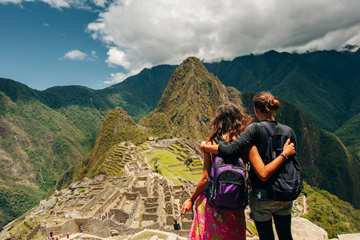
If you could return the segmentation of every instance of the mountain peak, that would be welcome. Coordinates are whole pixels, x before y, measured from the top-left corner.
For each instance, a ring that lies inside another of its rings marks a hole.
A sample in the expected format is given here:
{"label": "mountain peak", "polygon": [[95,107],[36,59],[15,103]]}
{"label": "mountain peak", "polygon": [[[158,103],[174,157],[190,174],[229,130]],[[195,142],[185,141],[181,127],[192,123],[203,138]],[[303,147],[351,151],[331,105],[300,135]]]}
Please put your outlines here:
{"label": "mountain peak", "polygon": [[219,98],[215,98],[212,102],[216,105],[218,105],[225,100],[227,94],[220,94],[226,91],[225,87],[213,74],[209,73],[205,67],[199,59],[195,57],[189,57],[182,62],[182,63],[174,72],[160,100],[156,111],[172,114],[175,106],[180,104],[191,105],[195,104],[201,107],[201,103],[206,99],[219,95]]}
{"label": "mountain peak", "polygon": [[[194,57],[187,57],[182,63],[174,72],[155,110],[142,120],[141,124],[153,130],[153,133],[158,133],[160,128],[165,129],[172,136],[186,138],[186,137],[202,139],[208,136],[210,132],[209,122],[214,115],[216,108],[223,103],[229,100],[227,88],[211,73],[210,73],[199,59]],[[159,125],[159,120],[162,123]]]}

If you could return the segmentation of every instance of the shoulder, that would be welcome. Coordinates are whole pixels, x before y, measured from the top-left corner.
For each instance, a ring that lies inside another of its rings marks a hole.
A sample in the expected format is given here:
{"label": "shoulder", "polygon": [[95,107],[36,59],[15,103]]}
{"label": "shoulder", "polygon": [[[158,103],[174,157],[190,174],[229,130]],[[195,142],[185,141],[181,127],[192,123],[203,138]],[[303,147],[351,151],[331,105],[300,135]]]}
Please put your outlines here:
{"label": "shoulder", "polygon": [[280,124],[284,130],[285,132],[285,128],[288,128],[289,130],[289,137],[293,137],[296,138],[296,136],[295,132],[291,127],[284,124]]}
{"label": "shoulder", "polygon": [[248,129],[250,131],[257,131],[265,126],[263,126],[263,125],[258,122],[254,122],[254,123],[249,124],[247,128],[245,129]]}

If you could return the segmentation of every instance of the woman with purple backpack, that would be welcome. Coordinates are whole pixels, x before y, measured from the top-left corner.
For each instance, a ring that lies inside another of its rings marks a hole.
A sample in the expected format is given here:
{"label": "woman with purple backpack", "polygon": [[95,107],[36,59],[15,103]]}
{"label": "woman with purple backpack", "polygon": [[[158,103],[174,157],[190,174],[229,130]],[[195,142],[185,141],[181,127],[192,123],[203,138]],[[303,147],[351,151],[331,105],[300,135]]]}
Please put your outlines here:
{"label": "woman with purple backpack", "polygon": [[[190,198],[184,202],[181,211],[185,214],[188,210],[192,209],[195,202],[195,210],[193,222],[189,234],[188,239],[200,240],[213,239],[246,239],[246,225],[244,211],[222,211],[210,206],[204,193],[205,188],[210,175],[210,169],[215,155],[208,152],[204,152],[204,162],[203,173],[194,192]],[[212,133],[206,144],[230,143],[236,139],[246,128],[253,120],[249,115],[242,113],[239,107],[232,103],[224,103],[217,108],[215,115],[210,124],[212,129]],[[245,151],[246,157],[250,155],[250,161],[257,167],[261,168],[268,174],[275,172],[283,160],[282,157],[279,157],[269,164],[265,166],[255,146]],[[290,155],[295,154],[294,144],[290,144],[288,140],[284,146],[283,154]]]}
{"label": "woman with purple backpack", "polygon": [[[249,176],[252,189],[250,193],[250,207],[251,211],[250,216],[254,221],[261,240],[274,240],[273,224],[272,219],[274,219],[277,234],[280,240],[292,240],[291,227],[291,215],[293,200],[285,201],[281,199],[277,199],[272,196],[272,185],[274,181],[279,175],[279,171],[292,164],[298,163],[295,155],[285,151],[286,144],[291,141],[291,145],[296,147],[296,136],[292,128],[276,122],[273,113],[279,109],[280,105],[279,101],[269,92],[262,92],[255,95],[253,99],[254,110],[256,115],[260,122],[249,125],[239,137],[231,143],[227,145],[223,145],[213,146],[203,142],[200,146],[201,151],[217,154],[223,157],[238,156],[244,153],[244,149],[251,147],[248,155],[251,165]],[[275,154],[275,149],[271,150],[277,158],[265,165],[265,158],[268,163],[269,153],[269,134],[271,136],[288,136],[283,152]],[[302,176],[296,179],[302,181]],[[270,177],[274,174],[274,179]]]}

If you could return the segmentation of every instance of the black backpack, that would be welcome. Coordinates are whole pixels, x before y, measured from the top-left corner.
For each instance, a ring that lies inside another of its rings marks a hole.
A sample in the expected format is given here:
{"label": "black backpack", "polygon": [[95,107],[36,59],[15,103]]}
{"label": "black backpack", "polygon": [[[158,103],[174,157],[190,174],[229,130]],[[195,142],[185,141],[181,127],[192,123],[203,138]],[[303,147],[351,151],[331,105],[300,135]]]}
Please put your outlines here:
{"label": "black backpack", "polygon": [[[301,192],[303,188],[303,176],[301,167],[297,160],[294,156],[290,156],[282,165],[266,182],[267,186],[266,187],[267,193],[269,198],[278,201],[290,201],[294,200],[298,197]],[[290,138],[290,129],[287,125],[283,125],[283,135],[276,135],[273,130],[270,124],[265,121],[260,122],[267,130],[269,137],[268,141],[268,145],[266,155],[264,163],[265,165],[273,160],[281,154],[283,147],[288,138]]]}

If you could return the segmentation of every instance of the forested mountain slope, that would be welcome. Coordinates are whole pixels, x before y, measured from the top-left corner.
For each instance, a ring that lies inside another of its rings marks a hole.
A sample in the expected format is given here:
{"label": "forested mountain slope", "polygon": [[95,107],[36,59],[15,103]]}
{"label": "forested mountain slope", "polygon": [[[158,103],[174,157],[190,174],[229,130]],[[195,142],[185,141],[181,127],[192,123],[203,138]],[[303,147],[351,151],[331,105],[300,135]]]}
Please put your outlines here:
{"label": "forested mountain slope", "polygon": [[[35,202],[30,198],[44,194],[54,186],[56,178],[71,166],[77,165],[93,147],[102,124],[109,112],[119,106],[138,122],[152,111],[142,122],[151,134],[195,138],[199,139],[207,134],[208,130],[206,126],[211,118],[215,106],[227,100],[232,100],[252,110],[251,101],[252,93],[239,93],[234,87],[241,91],[256,91],[268,90],[299,108],[284,102],[285,109],[278,119],[285,123],[290,111],[294,115],[291,124],[297,125],[297,134],[304,147],[300,153],[304,156],[305,176],[311,185],[323,188],[358,206],[356,188],[359,184],[358,167],[353,157],[359,158],[360,143],[358,139],[360,100],[360,51],[353,53],[347,52],[325,51],[300,54],[279,53],[271,51],[263,54],[238,57],[231,61],[204,64],[208,72],[200,71],[203,78],[192,83],[190,77],[176,75],[177,79],[187,79],[183,85],[173,84],[177,88],[174,93],[165,90],[177,66],[163,65],[144,70],[123,82],[101,90],[94,90],[80,86],[53,87],[43,91],[34,90],[20,83],[7,79],[0,78],[0,189],[5,196],[18,196],[18,206],[30,207]],[[22,212],[16,210],[12,204],[5,202],[6,210],[1,213],[8,221]],[[199,106],[206,105],[211,102],[208,109],[199,110]],[[213,102],[212,96],[219,93],[220,98]],[[161,96],[168,97],[166,101],[161,101]],[[208,95],[199,96],[209,89]],[[196,131],[190,131],[193,126]]]}

